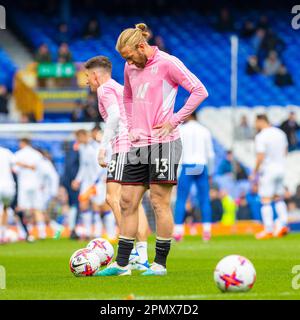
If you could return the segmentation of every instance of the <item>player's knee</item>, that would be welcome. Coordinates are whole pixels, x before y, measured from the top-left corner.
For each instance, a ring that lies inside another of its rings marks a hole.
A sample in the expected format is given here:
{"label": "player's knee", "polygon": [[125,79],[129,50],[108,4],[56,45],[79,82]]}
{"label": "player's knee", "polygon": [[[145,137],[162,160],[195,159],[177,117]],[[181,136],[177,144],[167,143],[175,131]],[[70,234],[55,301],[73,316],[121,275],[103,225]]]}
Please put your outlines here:
{"label": "player's knee", "polygon": [[117,204],[118,206],[118,202],[115,196],[111,194],[107,193],[106,197],[106,201],[111,208],[112,206],[112,208],[116,206]]}
{"label": "player's knee", "polygon": [[156,214],[160,214],[160,213],[165,211],[170,206],[169,201],[166,200],[162,195],[155,193],[151,193],[150,196],[150,200],[154,210]]}
{"label": "player's knee", "polygon": [[120,200],[120,204],[121,210],[122,215],[128,215],[134,213],[135,209],[135,206],[133,202],[132,197],[128,196],[122,196]]}

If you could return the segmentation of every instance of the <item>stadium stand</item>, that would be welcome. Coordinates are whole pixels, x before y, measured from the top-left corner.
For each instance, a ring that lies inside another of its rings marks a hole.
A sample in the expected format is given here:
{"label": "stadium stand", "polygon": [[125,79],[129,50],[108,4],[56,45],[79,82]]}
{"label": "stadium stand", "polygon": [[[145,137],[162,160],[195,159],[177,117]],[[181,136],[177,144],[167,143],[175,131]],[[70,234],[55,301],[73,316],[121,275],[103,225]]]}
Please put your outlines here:
{"label": "stadium stand", "polygon": [[[154,34],[162,36],[168,49],[186,63],[187,67],[192,67],[197,76],[204,82],[211,96],[204,102],[204,106],[222,106],[230,104],[230,50],[229,32],[221,33],[215,30],[213,26],[215,19],[211,16],[205,16],[193,11],[187,11],[184,16],[163,15],[159,17],[151,15],[145,16],[132,16],[126,17],[118,15],[114,16],[112,22],[112,17],[97,12],[97,17],[103,33],[99,39],[91,39],[85,40],[81,37],[84,27],[88,20],[88,14],[80,12],[73,17],[69,26],[71,39],[70,48],[75,61],[84,61],[97,53],[109,56],[114,64],[114,77],[121,82],[123,78],[123,62],[114,49],[116,36],[121,29],[132,25],[138,21],[144,20],[152,29]],[[250,39],[240,38],[238,59],[239,75],[238,105],[251,107],[259,105],[278,105],[285,106],[293,103],[300,106],[300,97],[297,93],[300,89],[300,83],[296,81],[294,85],[280,88],[274,84],[273,78],[261,74],[252,76],[246,75],[245,68],[248,56],[254,53]],[[46,18],[42,14],[35,12],[29,13],[24,16],[21,12],[15,11],[12,16],[14,21],[22,20],[22,27],[18,30],[32,47],[36,50],[43,43],[47,44],[54,59],[57,55],[58,44],[56,40],[57,28],[60,22],[58,17]],[[268,15],[272,29],[285,42],[285,48],[281,58],[294,79],[300,79],[300,70],[297,65],[300,58],[300,54],[297,48],[300,44],[300,38],[290,26],[290,17],[286,14],[270,10]],[[234,11],[236,31],[240,29],[245,20],[257,21],[260,12],[254,11],[244,12],[240,15],[238,11]],[[177,108],[181,105],[187,95],[180,90]]]}

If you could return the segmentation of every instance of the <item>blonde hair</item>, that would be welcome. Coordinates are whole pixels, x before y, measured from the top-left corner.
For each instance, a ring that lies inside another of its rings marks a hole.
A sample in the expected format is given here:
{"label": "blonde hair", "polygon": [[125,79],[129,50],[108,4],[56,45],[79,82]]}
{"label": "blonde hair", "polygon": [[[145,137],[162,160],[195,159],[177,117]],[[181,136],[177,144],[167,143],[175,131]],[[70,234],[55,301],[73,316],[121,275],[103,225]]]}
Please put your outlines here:
{"label": "blonde hair", "polygon": [[150,35],[147,25],[143,23],[135,24],[135,28],[128,28],[123,31],[119,36],[116,45],[116,49],[119,53],[125,46],[128,46],[135,49],[139,44],[143,42],[147,42],[148,39]]}

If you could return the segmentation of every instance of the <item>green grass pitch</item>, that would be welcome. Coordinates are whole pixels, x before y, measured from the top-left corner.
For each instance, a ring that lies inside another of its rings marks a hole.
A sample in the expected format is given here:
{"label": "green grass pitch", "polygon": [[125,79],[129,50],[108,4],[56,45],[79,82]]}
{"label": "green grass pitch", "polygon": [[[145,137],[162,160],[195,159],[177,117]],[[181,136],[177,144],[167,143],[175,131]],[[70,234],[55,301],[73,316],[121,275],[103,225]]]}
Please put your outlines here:
{"label": "green grass pitch", "polygon": [[[173,243],[172,249],[168,263],[168,275],[164,277],[141,277],[138,271],[134,271],[132,277],[122,277],[106,278],[96,277],[76,278],[71,274],[68,264],[71,254],[78,248],[85,247],[86,242],[76,242],[65,239],[40,241],[32,244],[24,243],[9,244],[0,247],[0,264],[6,268],[6,289],[0,290],[0,299],[122,299],[133,293],[136,299],[300,299],[300,290],[292,289],[292,280],[294,276],[292,269],[294,265],[300,265],[300,235],[292,234],[282,239],[273,239],[265,241],[257,241],[251,236],[230,236],[216,237],[209,243],[203,243],[200,237],[187,237],[182,243]],[[239,254],[248,257],[253,263],[257,272],[257,282],[249,293],[221,293],[216,287],[213,280],[213,271],[218,261],[223,257],[230,254]],[[150,259],[154,257],[154,237],[150,237],[149,246]]]}

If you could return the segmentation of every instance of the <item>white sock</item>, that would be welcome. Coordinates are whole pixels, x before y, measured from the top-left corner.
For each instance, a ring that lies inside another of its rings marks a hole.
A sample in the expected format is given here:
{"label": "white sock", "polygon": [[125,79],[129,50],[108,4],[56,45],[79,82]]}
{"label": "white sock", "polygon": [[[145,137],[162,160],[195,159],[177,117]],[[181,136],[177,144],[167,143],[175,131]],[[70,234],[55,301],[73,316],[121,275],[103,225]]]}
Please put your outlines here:
{"label": "white sock", "polygon": [[286,203],[282,200],[275,202],[275,207],[278,217],[276,220],[276,224],[278,224],[279,228],[281,228],[287,226],[288,220],[288,213]]}
{"label": "white sock", "polygon": [[6,226],[0,226],[0,240],[4,239],[5,238]]}
{"label": "white sock", "polygon": [[41,221],[39,222],[37,222],[37,226],[39,238],[41,239],[45,239],[46,237],[46,226],[45,222]]}
{"label": "white sock", "polygon": [[174,234],[177,235],[184,235],[184,225],[182,224],[176,224],[174,228]]}
{"label": "white sock", "polygon": [[94,224],[94,236],[95,238],[100,237],[101,237],[103,229],[102,218],[101,220],[100,213],[98,212],[93,212]]}
{"label": "white sock", "polygon": [[81,213],[81,216],[85,230],[85,233],[86,237],[90,238],[92,234],[92,212],[90,211],[85,211]]}
{"label": "white sock", "polygon": [[148,261],[147,244],[147,242],[145,241],[138,241],[140,242],[136,242],[136,251],[138,252],[139,256],[139,262],[142,263],[146,263],[144,262]]}
{"label": "white sock", "polygon": [[266,232],[271,233],[273,232],[274,225],[273,218],[273,210],[271,204],[263,204],[261,211],[262,215],[262,218],[264,226]]}
{"label": "white sock", "polygon": [[106,231],[108,238],[112,239],[116,238],[116,224],[114,216],[111,210],[103,215],[103,220]]}
{"label": "white sock", "polygon": [[131,252],[131,255],[135,255],[137,252],[136,247],[134,246]]}
{"label": "white sock", "polygon": [[206,233],[211,233],[211,223],[203,223],[203,232]]}
{"label": "white sock", "polygon": [[74,230],[76,225],[77,208],[73,206],[72,206],[69,211],[68,222],[69,228],[70,230]]}

